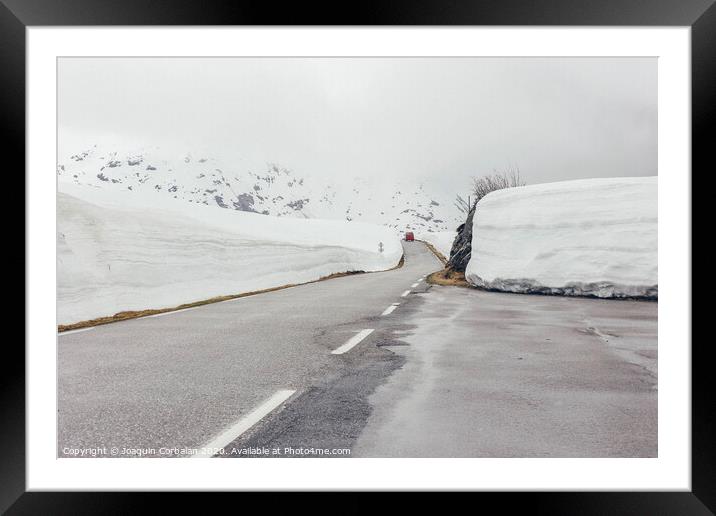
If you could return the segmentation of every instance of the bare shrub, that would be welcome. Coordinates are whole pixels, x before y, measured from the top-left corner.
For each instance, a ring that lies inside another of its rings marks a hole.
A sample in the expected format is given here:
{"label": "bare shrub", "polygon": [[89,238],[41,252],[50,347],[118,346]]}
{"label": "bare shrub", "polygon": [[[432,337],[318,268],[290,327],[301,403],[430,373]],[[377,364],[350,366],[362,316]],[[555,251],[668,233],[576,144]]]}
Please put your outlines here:
{"label": "bare shrub", "polygon": [[511,187],[523,186],[526,184],[521,180],[519,168],[515,167],[510,167],[502,172],[496,171],[492,174],[473,179],[473,192],[474,198],[472,202],[472,208],[485,196],[490,192]]}
{"label": "bare shrub", "polygon": [[461,196],[458,193],[454,202],[454,206],[462,213],[467,216],[471,208],[470,200],[470,196],[467,196],[467,201]]}

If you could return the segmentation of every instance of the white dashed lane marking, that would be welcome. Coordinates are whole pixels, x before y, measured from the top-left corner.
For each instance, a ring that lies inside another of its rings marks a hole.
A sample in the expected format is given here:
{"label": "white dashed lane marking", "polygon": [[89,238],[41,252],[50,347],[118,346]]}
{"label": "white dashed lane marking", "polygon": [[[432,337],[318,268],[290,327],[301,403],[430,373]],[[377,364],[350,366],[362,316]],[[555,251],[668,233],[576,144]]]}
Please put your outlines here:
{"label": "white dashed lane marking", "polygon": [[330,353],[335,354],[341,354],[345,353],[351,349],[359,343],[374,331],[374,329],[364,329],[359,332],[344,344]]}
{"label": "white dashed lane marking", "polygon": [[410,290],[408,290],[404,291],[401,295],[401,297],[406,297],[410,292]]}
{"label": "white dashed lane marking", "polygon": [[198,453],[191,455],[191,458],[208,458],[214,455],[244,433],[287,400],[291,396],[297,391],[293,390],[279,390],[263,403],[223,432],[200,448]]}
{"label": "white dashed lane marking", "polygon": [[388,315],[394,311],[400,303],[395,303],[390,306],[384,311],[382,312],[381,316],[385,316]]}

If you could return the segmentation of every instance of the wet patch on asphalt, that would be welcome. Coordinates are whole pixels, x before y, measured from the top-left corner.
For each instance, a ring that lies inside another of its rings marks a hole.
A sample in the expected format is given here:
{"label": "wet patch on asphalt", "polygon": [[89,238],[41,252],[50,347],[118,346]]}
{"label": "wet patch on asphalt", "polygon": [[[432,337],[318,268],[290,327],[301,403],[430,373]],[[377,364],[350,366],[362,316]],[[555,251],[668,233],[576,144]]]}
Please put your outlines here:
{"label": "wet patch on asphalt", "polygon": [[353,356],[346,355],[347,359],[337,372],[331,374],[292,400],[280,410],[258,424],[255,428],[226,447],[224,457],[267,457],[262,454],[244,454],[240,450],[279,449],[278,457],[313,457],[330,455],[296,454],[288,450],[311,449],[329,450],[336,449],[350,449],[364,427],[371,410],[368,397],[392,372],[403,366],[404,358],[372,342],[364,351]]}
{"label": "wet patch on asphalt", "polygon": [[[337,367],[324,372],[325,376],[313,385],[301,392],[278,410],[268,416],[254,427],[224,448],[221,458],[261,458],[350,457],[350,452],[365,426],[372,411],[369,398],[379,386],[386,382],[391,375],[405,364],[406,358],[389,350],[393,346],[409,346],[400,338],[412,333],[416,326],[402,322],[414,312],[422,301],[418,295],[401,304],[402,313],[392,319],[369,317],[349,324],[322,330],[317,333],[316,340],[329,350],[341,344],[335,340],[336,334],[351,336],[358,327],[371,327],[376,329],[365,343],[345,354],[336,357]],[[333,455],[333,450],[343,450],[338,454]]]}

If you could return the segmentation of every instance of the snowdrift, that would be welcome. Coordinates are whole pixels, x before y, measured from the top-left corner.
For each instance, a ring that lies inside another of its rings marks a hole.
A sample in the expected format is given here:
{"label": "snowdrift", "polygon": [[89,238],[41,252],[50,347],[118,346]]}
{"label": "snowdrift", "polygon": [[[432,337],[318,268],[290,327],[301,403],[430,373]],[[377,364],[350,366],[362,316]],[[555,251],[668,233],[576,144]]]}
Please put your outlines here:
{"label": "snowdrift", "polygon": [[67,324],[126,311],[169,307],[222,295],[228,295],[311,281],[338,272],[386,270],[397,265],[402,255],[402,247],[397,232],[383,226],[352,222],[276,217],[172,201],[150,193],[143,195],[107,192],[95,187],[61,184],[57,199],[57,275],[58,324]]}
{"label": "snowdrift", "polygon": [[424,232],[418,233],[414,236],[419,240],[425,241],[430,244],[442,254],[447,259],[449,259],[452,245],[458,233],[454,231],[443,231],[441,232]]}
{"label": "snowdrift", "polygon": [[472,256],[466,271],[466,279],[475,286],[502,291],[587,296],[606,298],[633,297],[656,299],[658,295],[657,262],[657,177],[639,178],[607,178],[570,181],[527,186],[491,192],[479,202],[473,224]]}

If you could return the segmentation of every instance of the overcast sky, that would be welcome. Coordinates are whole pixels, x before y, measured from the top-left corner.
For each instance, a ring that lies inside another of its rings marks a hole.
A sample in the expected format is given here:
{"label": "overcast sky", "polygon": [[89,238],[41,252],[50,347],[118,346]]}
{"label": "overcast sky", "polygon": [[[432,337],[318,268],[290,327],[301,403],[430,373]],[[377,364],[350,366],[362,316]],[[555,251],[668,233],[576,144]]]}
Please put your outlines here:
{"label": "overcast sky", "polygon": [[527,183],[591,177],[657,175],[657,66],[655,58],[345,58],[200,58],[196,59],[112,58],[67,58],[59,60],[59,119],[60,153],[74,153],[97,142],[115,142],[119,145],[163,146],[175,152],[204,152],[222,157],[238,155],[262,162],[276,162],[303,174],[427,180],[435,179],[449,189],[461,190],[470,177],[517,165]]}

